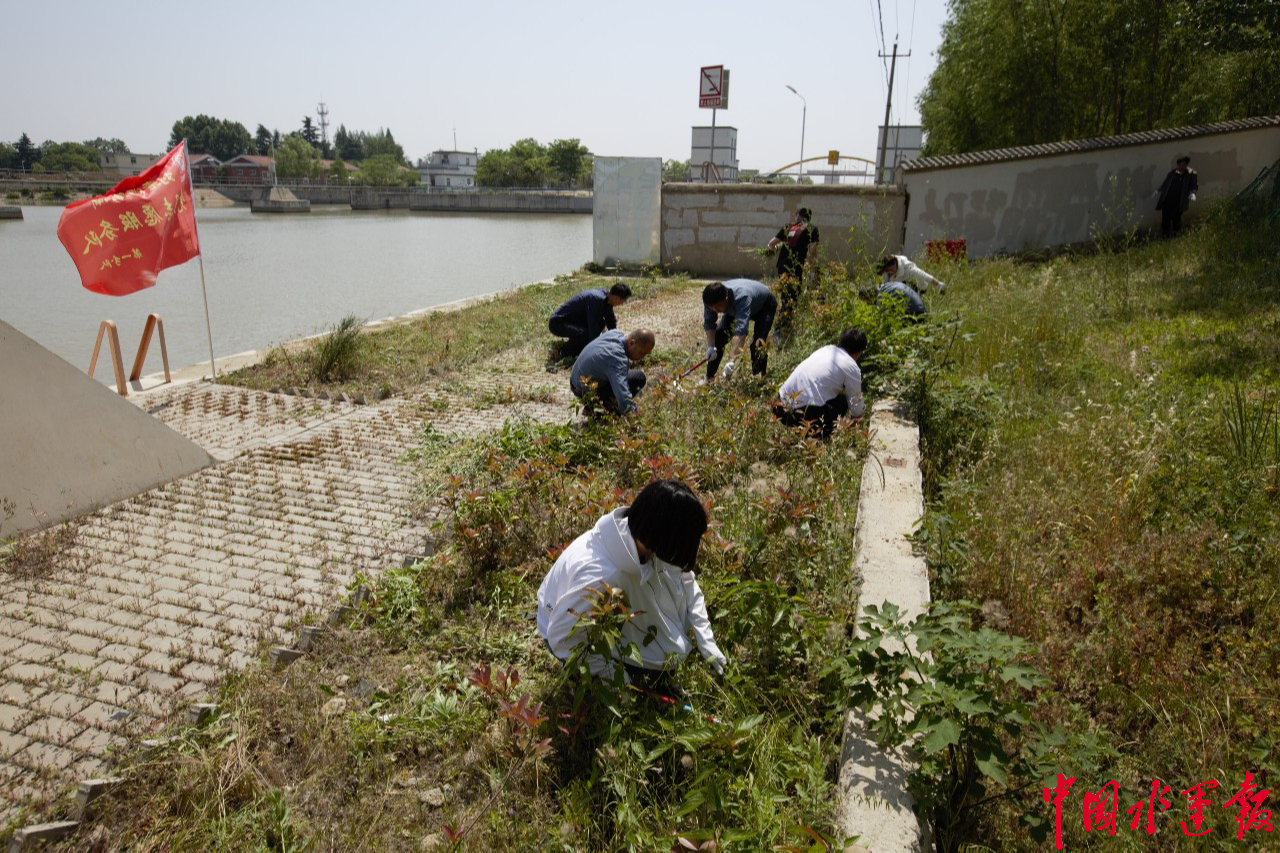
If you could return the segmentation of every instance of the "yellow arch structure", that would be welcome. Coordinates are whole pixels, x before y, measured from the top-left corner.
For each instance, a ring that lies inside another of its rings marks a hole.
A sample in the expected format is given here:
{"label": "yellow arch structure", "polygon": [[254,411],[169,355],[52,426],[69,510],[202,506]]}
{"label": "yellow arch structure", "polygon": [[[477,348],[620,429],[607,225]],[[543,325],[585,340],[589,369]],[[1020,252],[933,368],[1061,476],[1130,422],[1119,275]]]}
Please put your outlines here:
{"label": "yellow arch structure", "polygon": [[[821,162],[826,165],[828,160],[828,155],[824,154],[792,162],[770,172],[768,176],[775,176],[780,174],[793,167],[797,167],[803,163]],[[878,164],[874,161],[866,158],[850,155],[838,155],[838,161],[850,160],[862,162],[874,167]]]}

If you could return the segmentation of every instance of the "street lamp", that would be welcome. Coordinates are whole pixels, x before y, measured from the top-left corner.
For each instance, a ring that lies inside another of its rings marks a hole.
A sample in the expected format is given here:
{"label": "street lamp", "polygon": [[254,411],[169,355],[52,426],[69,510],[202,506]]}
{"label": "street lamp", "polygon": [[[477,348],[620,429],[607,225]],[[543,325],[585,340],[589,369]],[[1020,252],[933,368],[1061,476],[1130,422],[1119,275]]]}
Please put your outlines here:
{"label": "street lamp", "polygon": [[804,148],[805,126],[807,119],[807,100],[792,86],[786,83],[786,88],[802,100],[803,107],[802,112],[802,129],[801,146],[799,170],[800,177],[799,182],[802,182],[804,174]]}

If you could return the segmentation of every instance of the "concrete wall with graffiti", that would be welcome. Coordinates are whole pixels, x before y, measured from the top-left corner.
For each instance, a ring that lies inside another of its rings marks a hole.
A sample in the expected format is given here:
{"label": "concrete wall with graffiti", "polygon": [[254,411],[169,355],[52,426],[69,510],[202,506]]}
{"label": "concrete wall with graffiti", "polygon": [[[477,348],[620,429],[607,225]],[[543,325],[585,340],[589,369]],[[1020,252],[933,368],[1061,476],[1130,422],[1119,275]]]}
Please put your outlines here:
{"label": "concrete wall with graffiti", "polygon": [[906,254],[920,255],[926,240],[965,238],[970,258],[1089,242],[1100,236],[1136,229],[1159,229],[1160,219],[1152,196],[1180,155],[1188,155],[1199,177],[1198,201],[1191,204],[1187,222],[1210,202],[1239,192],[1265,168],[1280,160],[1280,124],[1264,127],[1031,157],[1011,153],[1007,159],[923,168],[902,167],[900,181],[909,199],[903,243]]}

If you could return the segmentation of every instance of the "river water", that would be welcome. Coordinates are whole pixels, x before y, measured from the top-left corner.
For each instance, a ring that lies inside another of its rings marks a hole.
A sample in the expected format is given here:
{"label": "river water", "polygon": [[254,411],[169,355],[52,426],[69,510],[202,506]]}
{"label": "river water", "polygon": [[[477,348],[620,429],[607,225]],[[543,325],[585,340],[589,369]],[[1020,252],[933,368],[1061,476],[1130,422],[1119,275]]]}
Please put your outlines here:
{"label": "river water", "polygon": [[[314,207],[309,214],[252,214],[247,207],[198,208],[198,222],[215,356],[219,357],[327,330],[347,314],[374,320],[570,273],[592,258],[592,217],[583,215],[442,213],[401,211],[353,211],[344,207]],[[209,360],[198,258],[161,272],[154,287],[123,297],[106,296],[83,289],[73,263],[55,234],[61,206],[24,206],[24,220],[0,220],[0,318],[83,370],[87,367],[100,321],[111,318],[118,325],[126,371],[131,365],[147,314],[158,313],[163,317],[171,366],[175,368]],[[158,345],[154,340],[143,373],[162,370]],[[109,359],[100,358],[95,374],[103,381],[112,381]]]}

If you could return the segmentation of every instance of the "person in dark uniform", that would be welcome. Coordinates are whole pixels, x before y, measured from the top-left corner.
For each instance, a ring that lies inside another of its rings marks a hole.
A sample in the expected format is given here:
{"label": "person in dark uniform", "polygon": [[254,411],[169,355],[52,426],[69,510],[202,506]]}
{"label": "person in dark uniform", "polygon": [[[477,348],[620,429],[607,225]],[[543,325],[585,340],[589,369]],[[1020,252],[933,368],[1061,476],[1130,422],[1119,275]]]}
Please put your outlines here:
{"label": "person in dark uniform", "polygon": [[614,308],[623,305],[632,295],[628,284],[617,282],[607,292],[602,288],[594,288],[581,291],[568,299],[553,313],[548,322],[549,331],[555,336],[568,339],[560,345],[554,357],[558,359],[575,357],[580,354],[586,345],[603,333],[618,328]]}
{"label": "person in dark uniform", "polygon": [[804,270],[811,247],[819,242],[819,232],[817,227],[811,224],[811,209],[800,206],[790,222],[781,228],[768,244],[769,250],[777,250],[778,295],[779,299],[778,324],[780,329],[788,329],[794,314],[794,305],[802,286]]}
{"label": "person in dark uniform", "polygon": [[1156,208],[1162,213],[1161,230],[1165,237],[1172,236],[1180,231],[1182,214],[1189,208],[1189,201],[1195,201],[1198,188],[1198,174],[1189,168],[1190,157],[1185,155],[1177,159],[1175,169],[1170,171],[1154,194],[1158,198]]}

